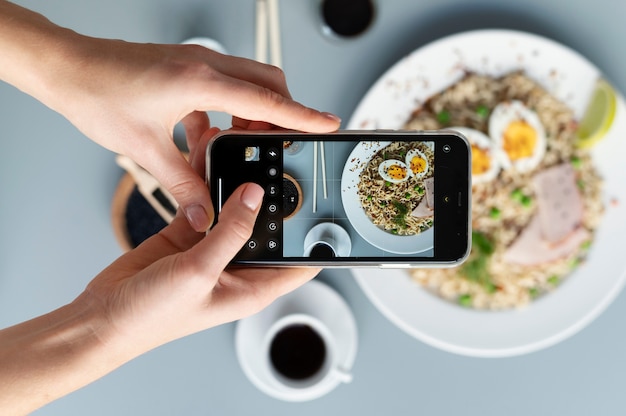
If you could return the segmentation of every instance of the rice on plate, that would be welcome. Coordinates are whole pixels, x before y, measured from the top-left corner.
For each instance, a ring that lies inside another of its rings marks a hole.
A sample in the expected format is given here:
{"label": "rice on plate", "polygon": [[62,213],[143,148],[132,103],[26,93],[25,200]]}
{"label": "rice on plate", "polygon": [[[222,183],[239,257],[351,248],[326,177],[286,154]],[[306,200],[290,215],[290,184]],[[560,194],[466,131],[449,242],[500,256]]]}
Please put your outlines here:
{"label": "rice on plate", "polygon": [[468,260],[460,267],[449,269],[417,269],[410,271],[414,280],[442,297],[469,307],[481,309],[502,309],[522,307],[538,297],[553,290],[584,260],[604,210],[602,200],[602,180],[593,165],[589,151],[575,146],[576,119],[571,109],[522,72],[513,72],[498,78],[470,73],[451,86],[430,98],[412,114],[404,127],[417,130],[455,129],[466,135],[472,146],[472,251]]}

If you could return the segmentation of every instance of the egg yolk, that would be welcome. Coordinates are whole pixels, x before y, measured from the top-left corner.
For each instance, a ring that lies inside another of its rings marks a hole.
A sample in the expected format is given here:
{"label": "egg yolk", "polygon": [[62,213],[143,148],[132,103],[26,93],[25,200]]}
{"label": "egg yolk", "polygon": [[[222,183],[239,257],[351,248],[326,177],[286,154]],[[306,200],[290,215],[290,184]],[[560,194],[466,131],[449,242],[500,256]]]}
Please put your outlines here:
{"label": "egg yolk", "polygon": [[503,148],[508,155],[510,160],[516,160],[529,157],[533,154],[537,141],[537,134],[534,128],[524,121],[520,120],[517,120],[510,123],[507,127],[504,133]]}
{"label": "egg yolk", "polygon": [[488,171],[491,165],[491,160],[487,152],[480,148],[474,145],[471,146],[472,156],[472,174],[477,175],[482,174]]}
{"label": "egg yolk", "polygon": [[392,179],[401,180],[399,179],[404,179],[406,176],[406,169],[398,165],[392,165],[387,168],[386,172]]}
{"label": "egg yolk", "polygon": [[426,169],[427,161],[422,158],[418,156],[413,156],[410,161],[410,168],[414,174],[418,174],[424,172]]}

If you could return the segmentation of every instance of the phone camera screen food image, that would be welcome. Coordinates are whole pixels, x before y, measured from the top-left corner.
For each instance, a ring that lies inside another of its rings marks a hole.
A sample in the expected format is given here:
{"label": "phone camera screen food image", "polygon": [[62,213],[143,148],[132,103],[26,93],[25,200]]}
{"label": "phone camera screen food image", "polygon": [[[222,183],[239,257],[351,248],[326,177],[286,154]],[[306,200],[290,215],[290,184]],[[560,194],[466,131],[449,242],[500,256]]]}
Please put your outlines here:
{"label": "phone camera screen food image", "polygon": [[[365,261],[393,262],[405,259],[427,262],[437,259],[436,239],[445,237],[436,231],[441,226],[445,233],[451,234],[455,226],[459,231],[453,237],[466,243],[468,223],[468,172],[450,168],[455,149],[467,168],[469,156],[464,142],[455,135],[445,137],[458,139],[458,143],[438,141],[441,137],[389,136],[382,137],[367,135],[359,138],[339,136],[277,135],[264,137],[244,135],[216,141],[212,146],[210,163],[214,197],[219,211],[226,198],[239,184],[249,181],[258,183],[265,188],[266,193],[253,235],[237,258],[243,261],[268,260],[283,260],[287,262],[344,261],[360,262]],[[448,158],[447,167],[438,168],[438,158]]]}

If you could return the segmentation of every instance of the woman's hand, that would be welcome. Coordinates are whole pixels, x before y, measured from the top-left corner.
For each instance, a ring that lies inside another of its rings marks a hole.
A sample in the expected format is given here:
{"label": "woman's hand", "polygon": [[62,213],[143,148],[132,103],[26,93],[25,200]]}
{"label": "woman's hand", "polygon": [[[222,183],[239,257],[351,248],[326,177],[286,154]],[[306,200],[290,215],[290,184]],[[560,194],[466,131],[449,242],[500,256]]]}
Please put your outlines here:
{"label": "woman's hand", "polygon": [[173,131],[176,124],[182,122],[188,134],[199,135],[211,126],[205,111],[213,110],[233,115],[233,126],[247,128],[250,123],[267,127],[271,125],[309,132],[331,132],[339,127],[339,119],[335,116],[308,108],[291,99],[283,73],[280,69],[247,59],[220,54],[198,45],[175,45],[141,44],[84,36],[53,24],[43,16],[8,2],[0,0],[0,78],[21,89],[63,115],[89,138],[112,151],[128,156],[144,167],[171,192],[196,231],[205,231],[212,222],[210,197],[203,180],[183,158],[173,142]]}
{"label": "woman's hand", "polygon": [[[121,257],[100,273],[73,302],[48,314],[0,331],[0,414],[26,414],[99,378],[143,353],[171,341],[208,328],[248,316],[262,309],[278,297],[300,286],[315,276],[320,270],[309,268],[232,268],[228,264],[250,237],[262,202],[263,190],[259,185],[248,183],[239,187],[224,204],[217,224],[206,234],[196,232],[180,214],[164,229]],[[197,138],[191,160],[195,168],[201,168],[205,144],[218,130],[214,128]]]}

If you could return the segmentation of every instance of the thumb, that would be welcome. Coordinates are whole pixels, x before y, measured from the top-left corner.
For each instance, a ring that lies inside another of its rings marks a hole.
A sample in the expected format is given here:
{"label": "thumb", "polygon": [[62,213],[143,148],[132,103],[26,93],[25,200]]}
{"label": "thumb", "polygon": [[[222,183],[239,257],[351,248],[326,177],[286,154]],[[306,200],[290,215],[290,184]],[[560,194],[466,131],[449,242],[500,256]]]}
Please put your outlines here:
{"label": "thumb", "polygon": [[172,195],[179,204],[181,209],[194,230],[200,232],[206,231],[213,221],[213,210],[209,190],[204,180],[172,143],[172,151],[167,152],[159,157],[149,157],[143,165]]}
{"label": "thumb", "polygon": [[203,274],[217,278],[252,235],[253,228],[262,202],[264,191],[262,187],[252,182],[239,186],[228,199],[221,210],[218,222],[204,239],[184,254],[190,256],[189,261],[195,263],[200,269],[206,271]]}

